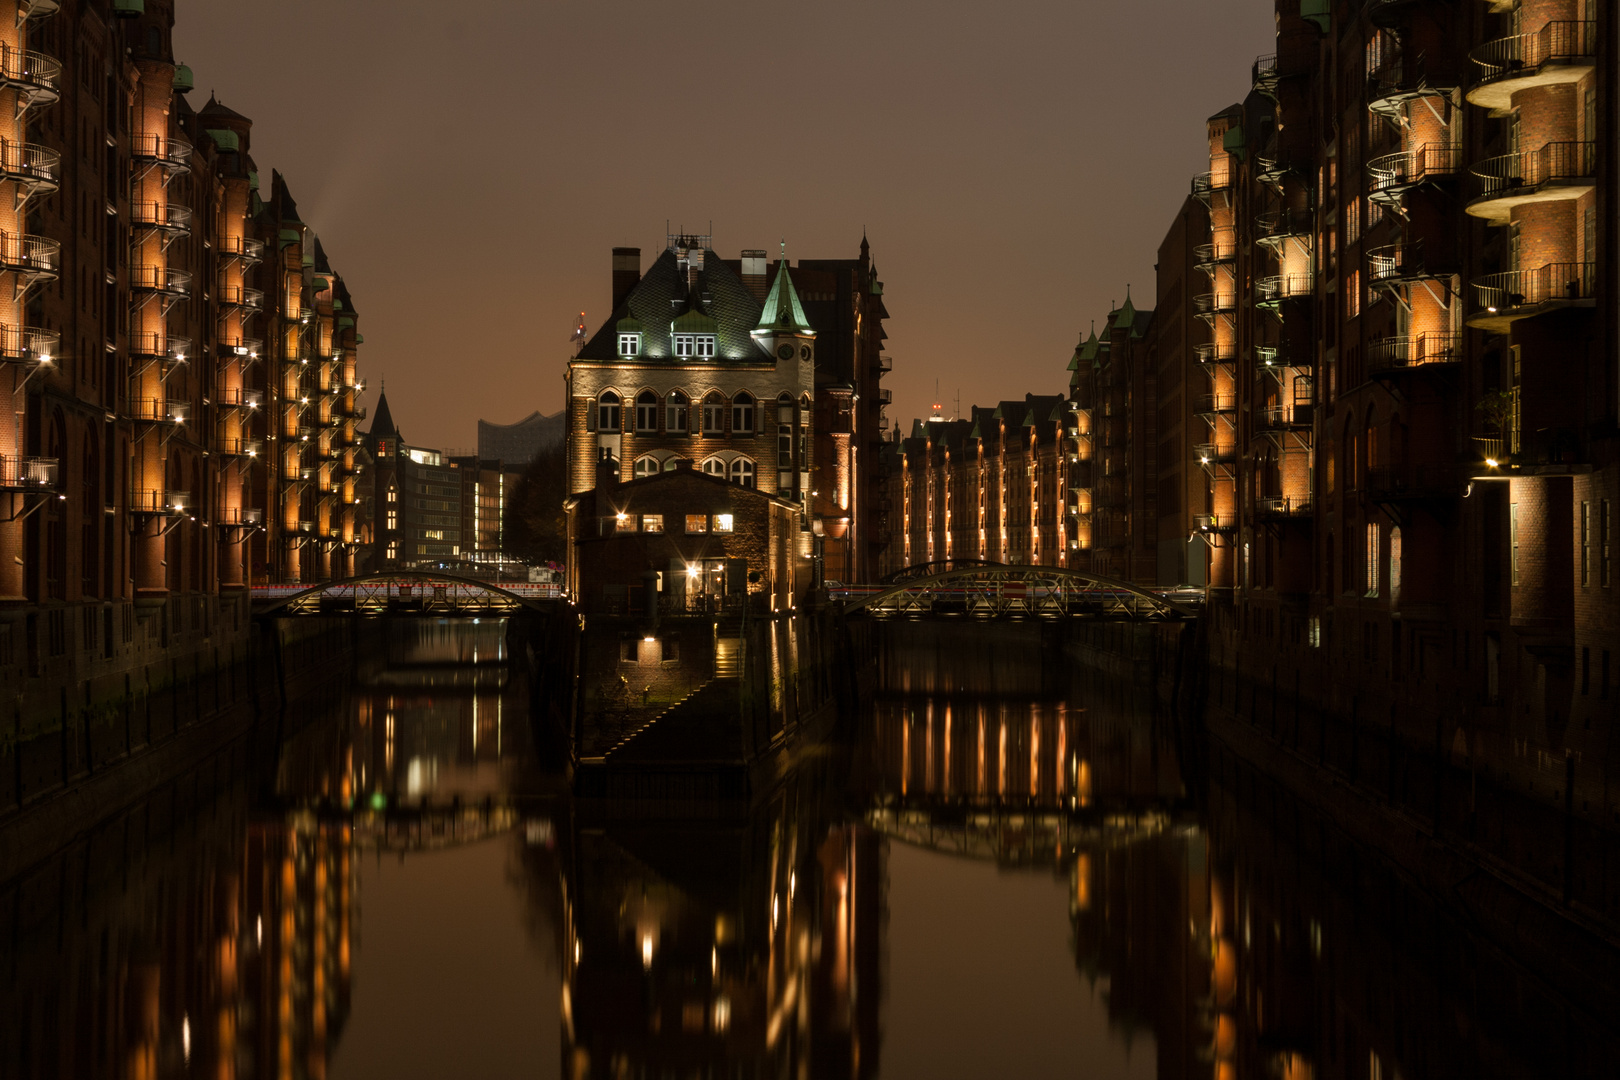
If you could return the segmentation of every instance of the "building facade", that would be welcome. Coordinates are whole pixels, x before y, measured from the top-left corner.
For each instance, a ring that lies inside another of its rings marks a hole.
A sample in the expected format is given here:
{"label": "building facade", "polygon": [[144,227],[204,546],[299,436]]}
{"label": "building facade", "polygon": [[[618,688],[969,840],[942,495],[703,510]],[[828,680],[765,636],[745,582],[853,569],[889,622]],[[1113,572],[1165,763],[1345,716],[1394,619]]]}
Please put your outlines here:
{"label": "building facade", "polygon": [[261,201],[248,120],[212,100],[199,111],[189,104],[193,75],[171,53],[172,2],[0,2],[1,155],[0,271],[11,279],[0,305],[0,386],[8,418],[0,427],[0,682],[27,686],[54,715],[56,687],[83,686],[85,711],[104,693],[124,695],[124,674],[155,659],[246,632],[246,587],[257,581],[316,581],[349,573],[365,540],[353,478],[359,337],[349,296],[278,181],[270,204]]}
{"label": "building facade", "polygon": [[616,462],[625,481],[672,469],[678,461],[799,504],[821,550],[828,577],[839,580],[869,573],[884,540],[880,469],[884,399],[877,383],[888,364],[878,351],[883,337],[881,289],[864,242],[860,259],[770,264],[762,250],[745,250],[739,260],[720,260],[705,237],[676,236],[643,275],[638,248],[613,249],[613,313],[569,362],[567,378],[569,489],[576,493],[592,488],[599,459]]}

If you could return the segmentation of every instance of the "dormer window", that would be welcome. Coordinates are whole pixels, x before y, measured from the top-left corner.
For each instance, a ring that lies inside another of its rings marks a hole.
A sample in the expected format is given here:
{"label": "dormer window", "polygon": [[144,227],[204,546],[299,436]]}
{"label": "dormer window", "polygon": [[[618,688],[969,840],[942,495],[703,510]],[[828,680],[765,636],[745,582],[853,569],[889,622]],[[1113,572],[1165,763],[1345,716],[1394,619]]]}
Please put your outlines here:
{"label": "dormer window", "polygon": [[637,333],[619,333],[618,338],[618,352],[623,357],[634,357],[639,355],[641,344],[641,335]]}
{"label": "dormer window", "polygon": [[714,335],[699,334],[695,336],[696,355],[701,358],[713,358],[716,354],[716,339]]}
{"label": "dormer window", "polygon": [[690,334],[677,334],[673,336],[675,356],[679,358],[689,358],[695,356],[695,336]]}

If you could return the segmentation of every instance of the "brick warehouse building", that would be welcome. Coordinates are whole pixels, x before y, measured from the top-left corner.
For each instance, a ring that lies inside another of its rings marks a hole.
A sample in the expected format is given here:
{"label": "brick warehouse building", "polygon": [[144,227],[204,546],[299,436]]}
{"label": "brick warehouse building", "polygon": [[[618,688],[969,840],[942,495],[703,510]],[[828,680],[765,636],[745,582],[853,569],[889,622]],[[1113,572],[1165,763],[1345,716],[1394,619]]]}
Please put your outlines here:
{"label": "brick warehouse building", "polygon": [[170,51],[173,4],[65,0],[59,3],[0,3],[0,96],[5,96],[0,182],[10,189],[0,221],[0,270],[12,279],[0,309],[0,380],[15,418],[0,433],[0,682],[29,687],[19,716],[39,706],[61,714],[58,689],[71,686],[87,712],[104,692],[125,697],[124,674],[194,649],[238,648],[246,625],[245,588],[254,581],[316,581],[350,573],[367,538],[355,458],[357,319],[348,292],[277,176],[266,204],[250,152],[251,122],[212,100],[199,111],[187,102],[193,76]]}
{"label": "brick warehouse building", "polygon": [[888,392],[878,385],[885,370],[882,289],[864,239],[858,260],[779,260],[773,268],[762,250],[745,250],[739,260],[721,260],[710,247],[708,237],[676,236],[643,275],[638,248],[613,249],[613,313],[569,363],[567,381],[570,491],[591,489],[599,456],[618,462],[623,481],[646,476],[687,459],[700,469],[799,503],[820,541],[827,578],[858,581],[874,575],[887,536],[882,433]]}

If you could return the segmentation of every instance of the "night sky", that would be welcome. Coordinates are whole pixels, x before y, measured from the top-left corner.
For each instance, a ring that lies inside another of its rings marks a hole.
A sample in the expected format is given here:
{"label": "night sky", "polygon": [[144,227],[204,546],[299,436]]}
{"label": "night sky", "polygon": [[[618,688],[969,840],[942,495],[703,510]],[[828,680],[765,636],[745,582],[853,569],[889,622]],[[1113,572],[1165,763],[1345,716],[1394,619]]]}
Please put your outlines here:
{"label": "night sky", "polygon": [[1204,157],[1203,120],[1245,95],[1253,56],[1272,51],[1273,16],[1266,0],[888,0],[688,4],[613,0],[177,0],[175,57],[195,70],[194,108],[210,95],[254,120],[253,154],[265,189],[278,168],[354,296],[366,342],[359,354],[371,401],[386,378],[394,418],[412,444],[472,449],[479,417],[504,422],[560,407],[570,332],[582,308],[592,331],[608,314],[611,247],[641,246],[645,268],[663,247],[665,228],[712,232],[722,257],[786,240],[789,259],[854,257],[865,228],[885,286],[895,420],[926,414],[938,388],[946,409],[1066,388],[1066,365],[1078,336],[1132,285],[1138,307],[1152,303],[1154,251]]}

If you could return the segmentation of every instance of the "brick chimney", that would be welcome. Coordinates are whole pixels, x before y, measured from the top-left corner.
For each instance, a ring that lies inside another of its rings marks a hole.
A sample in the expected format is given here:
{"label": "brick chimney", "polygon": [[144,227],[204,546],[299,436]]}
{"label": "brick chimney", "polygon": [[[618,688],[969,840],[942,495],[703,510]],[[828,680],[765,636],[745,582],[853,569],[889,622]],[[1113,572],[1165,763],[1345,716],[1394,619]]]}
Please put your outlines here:
{"label": "brick chimney", "polygon": [[635,247],[614,247],[612,251],[613,272],[612,277],[613,296],[611,309],[616,311],[640,280],[640,249]]}
{"label": "brick chimney", "polygon": [[768,293],[767,255],[764,250],[742,250],[741,257],[741,279],[762,305]]}

